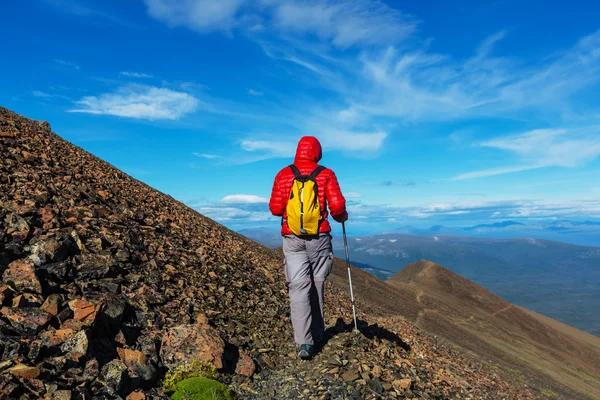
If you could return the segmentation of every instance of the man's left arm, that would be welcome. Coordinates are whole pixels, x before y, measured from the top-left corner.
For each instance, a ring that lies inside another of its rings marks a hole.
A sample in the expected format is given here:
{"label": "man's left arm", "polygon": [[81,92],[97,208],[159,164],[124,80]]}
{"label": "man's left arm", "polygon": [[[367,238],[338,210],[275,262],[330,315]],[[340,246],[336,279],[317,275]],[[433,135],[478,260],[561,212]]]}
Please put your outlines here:
{"label": "man's left arm", "polygon": [[329,205],[330,214],[334,220],[340,223],[344,222],[348,219],[348,215],[346,209],[346,201],[342,193],[336,176],[333,170],[327,182],[325,190],[325,195]]}

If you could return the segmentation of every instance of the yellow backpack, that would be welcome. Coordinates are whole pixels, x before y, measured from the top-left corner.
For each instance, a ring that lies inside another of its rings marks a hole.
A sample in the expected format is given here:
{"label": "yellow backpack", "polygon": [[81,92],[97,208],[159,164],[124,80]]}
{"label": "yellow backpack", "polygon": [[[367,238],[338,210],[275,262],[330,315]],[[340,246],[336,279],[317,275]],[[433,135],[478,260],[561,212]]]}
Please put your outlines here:
{"label": "yellow backpack", "polygon": [[294,164],[290,165],[295,177],[292,183],[290,194],[286,208],[288,226],[293,233],[298,236],[318,235],[319,231],[319,226],[323,216],[318,196],[318,190],[316,180],[317,175],[326,168],[322,166],[318,166],[310,175],[302,175]]}

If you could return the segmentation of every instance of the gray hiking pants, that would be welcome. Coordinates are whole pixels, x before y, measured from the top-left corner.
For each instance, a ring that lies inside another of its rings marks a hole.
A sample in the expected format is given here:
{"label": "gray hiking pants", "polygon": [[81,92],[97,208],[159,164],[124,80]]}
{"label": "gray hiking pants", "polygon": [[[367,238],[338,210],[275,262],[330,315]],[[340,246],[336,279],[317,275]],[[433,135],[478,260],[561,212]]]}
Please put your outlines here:
{"label": "gray hiking pants", "polygon": [[283,237],[283,250],[285,258],[285,274],[289,287],[289,294],[291,306],[291,319],[294,331],[294,337],[296,344],[314,344],[314,339],[319,339],[324,331],[324,317],[323,313],[324,287],[325,281],[332,269],[333,257],[331,234],[321,234],[317,236],[308,238],[301,238],[294,235],[287,235]]}

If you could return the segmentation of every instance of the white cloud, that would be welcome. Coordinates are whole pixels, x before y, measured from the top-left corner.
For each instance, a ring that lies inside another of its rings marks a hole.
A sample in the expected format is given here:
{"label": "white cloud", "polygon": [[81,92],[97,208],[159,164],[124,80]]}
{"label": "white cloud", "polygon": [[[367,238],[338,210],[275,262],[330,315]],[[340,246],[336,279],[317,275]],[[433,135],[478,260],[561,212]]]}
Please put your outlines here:
{"label": "white cloud", "polygon": [[168,89],[144,85],[132,84],[120,88],[112,93],[107,93],[97,96],[86,96],[75,103],[81,107],[68,111],[101,115],[111,115],[130,118],[156,120],[161,119],[174,120],[194,111],[198,105],[198,100],[193,96],[187,93],[179,92]]}
{"label": "white cloud", "polygon": [[127,71],[126,71],[119,72],[120,75],[128,77],[137,78],[153,78],[153,75],[143,73],[131,72]]}
{"label": "white cloud", "polygon": [[321,0],[309,2],[299,1],[292,1],[277,3],[272,17],[276,27],[284,31],[297,33],[314,35],[322,40],[329,41],[338,48],[346,48],[356,45],[387,44],[401,41],[414,32],[417,24],[415,20],[377,0],[353,0],[342,2]]}
{"label": "white cloud", "polygon": [[80,70],[80,66],[74,63],[65,61],[66,60],[58,59],[54,59],[53,61],[58,64],[78,70]]}
{"label": "white cloud", "polygon": [[274,220],[274,217],[268,212],[261,212],[249,211],[234,207],[199,207],[195,209],[202,214],[219,222],[225,223],[232,221],[240,221],[257,222]]}
{"label": "white cloud", "polygon": [[344,193],[345,198],[349,198],[350,199],[354,198],[358,198],[362,197],[361,194],[353,192],[348,192],[350,193]]}
{"label": "white cloud", "polygon": [[211,159],[215,159],[220,158],[220,156],[212,154],[199,153],[195,152],[194,151],[193,155],[200,158]]}
{"label": "white cloud", "polygon": [[145,0],[148,12],[153,18],[166,23],[172,27],[183,26],[199,32],[207,33],[205,32],[218,31],[229,32],[234,28],[237,23],[236,16],[240,8],[243,4],[245,0],[221,0],[217,1],[207,0],[184,0],[180,1],[164,0]]}
{"label": "white cloud", "polygon": [[244,203],[248,204],[263,203],[267,203],[268,199],[256,195],[242,194],[237,194],[233,195],[229,195],[224,197],[220,202],[227,203]]}
{"label": "white cloud", "polygon": [[248,89],[248,93],[253,96],[262,96],[265,94],[262,92],[251,89]]}
{"label": "white cloud", "polygon": [[481,142],[479,146],[487,147],[512,152],[523,160],[521,165],[488,169],[466,173],[453,178],[453,180],[462,180],[493,176],[548,167],[564,167],[571,168],[583,165],[600,156],[600,126],[571,129],[539,129],[516,135],[507,136]]}

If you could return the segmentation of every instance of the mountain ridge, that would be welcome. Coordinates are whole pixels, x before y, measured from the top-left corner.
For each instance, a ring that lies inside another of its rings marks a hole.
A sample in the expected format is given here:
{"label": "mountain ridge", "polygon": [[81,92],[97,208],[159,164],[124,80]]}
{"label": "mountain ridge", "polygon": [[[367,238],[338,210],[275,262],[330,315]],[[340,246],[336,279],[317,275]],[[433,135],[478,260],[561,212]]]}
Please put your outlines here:
{"label": "mountain ridge", "polygon": [[[499,368],[519,372],[528,385],[535,387],[545,387],[548,395],[554,393],[562,398],[600,398],[600,339],[594,336],[510,303],[478,285],[431,261],[421,260],[405,267],[388,281],[374,282],[375,277],[367,277],[365,272],[352,277],[357,298],[378,304],[393,313],[401,315],[428,332],[437,335],[474,353]],[[336,273],[335,279],[347,281],[341,268]]]}

